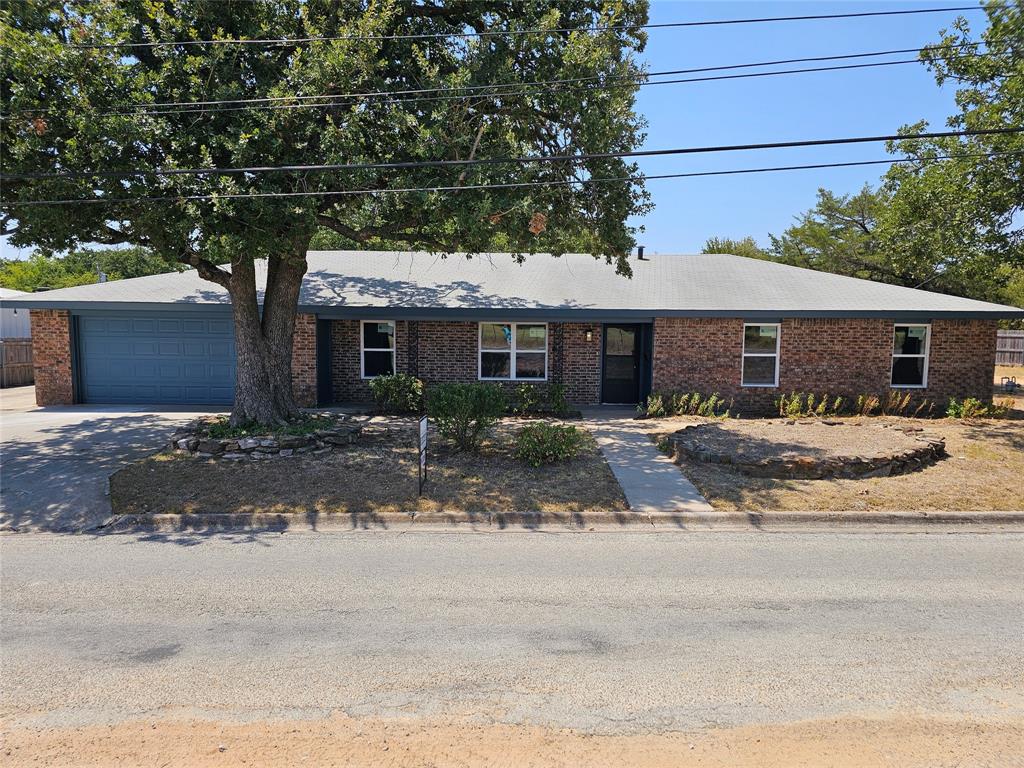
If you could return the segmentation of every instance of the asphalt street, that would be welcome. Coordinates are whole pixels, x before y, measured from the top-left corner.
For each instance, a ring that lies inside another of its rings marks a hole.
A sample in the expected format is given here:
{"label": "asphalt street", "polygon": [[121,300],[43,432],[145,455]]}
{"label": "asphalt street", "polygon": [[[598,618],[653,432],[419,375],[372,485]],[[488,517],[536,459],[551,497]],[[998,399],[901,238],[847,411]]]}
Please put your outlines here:
{"label": "asphalt street", "polygon": [[1019,718],[1024,712],[1024,533],[736,533],[360,531],[227,536],[18,534],[0,537],[2,683],[0,713],[12,726],[97,724],[153,716],[247,720],[271,717],[368,716],[468,716],[501,723],[534,723],[618,733],[782,722],[835,716],[905,713],[943,717]]}

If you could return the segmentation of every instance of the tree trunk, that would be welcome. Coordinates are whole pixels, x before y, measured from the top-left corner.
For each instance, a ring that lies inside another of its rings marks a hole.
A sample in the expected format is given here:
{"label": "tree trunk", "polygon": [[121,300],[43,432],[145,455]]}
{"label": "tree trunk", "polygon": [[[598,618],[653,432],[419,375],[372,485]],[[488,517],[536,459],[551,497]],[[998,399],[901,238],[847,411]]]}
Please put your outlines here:
{"label": "tree trunk", "polygon": [[251,258],[234,259],[228,289],[231,298],[235,331],[236,363],[235,399],[230,421],[232,425],[254,422],[268,426],[284,424],[299,417],[300,411],[293,397],[291,367],[293,337],[299,291],[306,266],[304,254],[290,258],[271,257],[268,262],[267,284],[261,314],[255,284],[255,264]]}

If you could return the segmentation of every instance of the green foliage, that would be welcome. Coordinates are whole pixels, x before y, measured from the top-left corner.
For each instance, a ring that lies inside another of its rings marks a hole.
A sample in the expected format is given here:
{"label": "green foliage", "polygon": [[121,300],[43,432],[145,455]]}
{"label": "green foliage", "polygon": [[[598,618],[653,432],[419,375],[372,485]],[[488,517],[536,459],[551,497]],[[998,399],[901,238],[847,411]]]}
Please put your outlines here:
{"label": "green foliage", "polygon": [[585,443],[583,435],[575,426],[562,426],[545,423],[535,423],[525,427],[517,433],[514,451],[516,458],[534,467],[565,460],[576,457]]}
{"label": "green foliage", "polygon": [[954,398],[950,398],[946,411],[946,417],[953,419],[992,418],[1005,418],[1012,405],[1012,401],[1008,400],[998,403],[986,404],[975,398],[966,398],[959,401]]}
{"label": "green foliage", "polygon": [[787,418],[828,417],[844,415],[871,416],[876,415],[926,417],[930,416],[934,409],[934,404],[926,399],[920,401],[911,413],[910,409],[914,402],[912,393],[898,390],[892,390],[883,396],[871,394],[860,394],[849,408],[845,399],[840,396],[833,397],[827,393],[817,396],[813,393],[794,393],[781,395],[775,399],[775,406],[780,416]]}
{"label": "green foliage", "polygon": [[724,399],[717,393],[706,396],[698,392],[689,393],[651,393],[645,402],[638,405],[638,414],[650,418],[690,415],[711,418],[728,418],[731,414],[731,402],[727,404]]}
{"label": "green foliage", "polygon": [[[917,273],[930,289],[1019,305],[1024,304],[1024,219],[1024,133],[898,141],[890,144],[890,151],[913,158],[915,162],[895,164],[885,175],[883,187],[892,201],[880,224],[880,242],[896,262]],[[921,55],[939,85],[955,84],[958,112],[946,121],[952,130],[980,130],[1014,128],[1024,125],[1024,10],[1019,3],[985,3],[987,23],[978,40],[963,17],[957,19],[935,44],[923,48]],[[981,42],[985,56],[945,56],[942,51],[950,48],[965,49]],[[923,121],[904,128],[906,133],[936,130]],[[927,162],[938,156],[953,157],[951,161]],[[1007,153],[997,156],[983,156],[993,152]]]}
{"label": "green foliage", "polygon": [[423,409],[423,399],[424,385],[420,379],[405,373],[394,373],[396,374],[378,376],[372,379],[369,384],[372,396],[379,409],[384,412],[401,414],[408,413],[419,414]]}
{"label": "green foliage", "polygon": [[566,414],[569,410],[565,387],[564,385],[555,383],[549,386],[547,392],[549,406],[552,413],[560,415]]}
{"label": "green foliage", "polygon": [[542,402],[541,396],[536,385],[523,383],[516,386],[512,408],[513,413],[520,416],[535,413],[540,409]]}
{"label": "green foliage", "polygon": [[[550,154],[554,152],[609,153],[638,148],[645,123],[633,109],[646,37],[647,3],[643,0],[503,0],[445,5],[401,2],[343,3],[325,0],[273,3],[125,3],[83,0],[73,3],[13,3],[0,17],[3,83],[2,166],[8,174],[98,170],[365,163]],[[198,200],[167,199],[147,204],[48,206],[8,209],[14,246],[36,245],[61,251],[89,242],[145,244],[169,259],[214,261],[285,255],[299,259],[324,226],[338,238],[331,245],[418,248],[442,252],[499,250],[515,254],[588,252],[609,258],[626,274],[634,230],[626,221],[650,208],[635,164],[611,157],[588,163],[588,175],[624,179],[617,183],[563,186],[578,173],[572,164],[474,166],[464,192],[336,196],[322,194],[342,188],[384,189],[459,184],[464,168],[368,168],[357,175],[333,173],[174,176],[148,175],[53,180],[4,180],[1,202],[51,198],[164,198],[190,194],[300,192],[309,196]],[[614,80],[620,88],[515,88],[499,99],[348,99],[304,109],[170,109],[142,112],[135,104],[266,98],[288,104],[312,94],[444,89],[581,77]],[[88,48],[70,44],[184,40],[208,38],[331,38],[300,45],[169,45],[156,48]],[[598,34],[502,35],[500,29],[586,28],[612,27]],[[553,182],[534,187],[491,187],[497,181]],[[465,38],[467,28],[494,30],[487,38]]]}
{"label": "green foliage", "polygon": [[16,290],[32,292],[42,288],[55,289],[98,282],[99,273],[104,273],[109,281],[144,276],[183,269],[182,265],[174,265],[142,248],[135,247],[119,249],[90,249],[74,251],[62,256],[57,256],[36,252],[25,259],[0,259],[0,286]]}
{"label": "green foliage", "polygon": [[427,389],[426,398],[427,412],[434,422],[440,435],[455,442],[459,450],[477,450],[483,437],[506,411],[508,403],[504,390],[497,384],[463,383],[433,385]]}
{"label": "green foliage", "polygon": [[237,425],[231,425],[228,416],[217,417],[204,426],[203,431],[209,437],[215,439],[226,439],[270,435],[306,435],[322,430],[328,430],[335,426],[337,422],[332,416],[305,416],[288,424],[270,427],[253,422],[248,422]]}
{"label": "green foliage", "polygon": [[564,415],[568,413],[569,409],[564,385],[556,383],[545,385],[540,385],[528,383],[520,383],[514,388],[511,399],[510,408],[511,413],[518,416],[525,416],[539,414]]}
{"label": "green foliage", "polygon": [[750,258],[765,259],[770,258],[769,253],[760,247],[752,237],[748,236],[738,240],[727,238],[712,237],[707,240],[702,248],[701,253],[708,254],[731,254]]}

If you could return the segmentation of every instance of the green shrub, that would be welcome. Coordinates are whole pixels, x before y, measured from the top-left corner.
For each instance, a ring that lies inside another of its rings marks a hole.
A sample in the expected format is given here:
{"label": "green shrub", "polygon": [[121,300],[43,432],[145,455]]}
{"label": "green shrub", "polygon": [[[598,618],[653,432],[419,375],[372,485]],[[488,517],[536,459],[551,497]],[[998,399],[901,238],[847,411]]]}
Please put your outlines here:
{"label": "green shrub", "polygon": [[540,410],[542,401],[541,396],[536,385],[523,383],[515,386],[514,398],[511,410],[514,414],[522,416],[535,413]]}
{"label": "green shrub", "polygon": [[485,434],[507,410],[507,398],[504,391],[498,384],[443,384],[432,386],[427,390],[426,402],[428,415],[432,418],[440,435],[455,442],[459,450],[477,450]]}
{"label": "green shrub", "polygon": [[573,426],[562,426],[543,423],[535,423],[527,426],[520,430],[516,437],[514,451],[516,458],[534,467],[569,459],[577,456],[583,445],[583,435]]}
{"label": "green shrub", "polygon": [[706,396],[698,392],[690,393],[653,393],[649,395],[645,403],[638,405],[638,412],[643,416],[654,418],[665,416],[674,416],[693,415],[711,418],[729,418],[730,414],[731,403],[727,404],[724,399],[717,393]]}
{"label": "green shrub", "polygon": [[303,435],[310,434],[319,430],[326,430],[337,426],[337,420],[333,416],[315,415],[305,415],[294,421],[283,425],[269,426],[254,422],[246,422],[232,427],[228,416],[218,416],[206,422],[201,430],[204,434],[213,439],[229,439],[254,436],[271,435]]}
{"label": "green shrub", "polygon": [[552,413],[560,415],[566,414],[569,409],[564,385],[555,383],[549,386],[547,392],[547,398],[550,409]]}
{"label": "green shrub", "polygon": [[369,386],[373,397],[379,409],[387,413],[420,413],[423,409],[423,396],[424,386],[422,381],[415,377],[405,373],[377,376],[371,380]]}
{"label": "green shrub", "polygon": [[957,419],[984,418],[1004,418],[1012,405],[1012,401],[1008,400],[1000,403],[987,405],[978,399],[974,398],[968,398],[958,401],[954,398],[950,398],[946,412],[947,417]]}

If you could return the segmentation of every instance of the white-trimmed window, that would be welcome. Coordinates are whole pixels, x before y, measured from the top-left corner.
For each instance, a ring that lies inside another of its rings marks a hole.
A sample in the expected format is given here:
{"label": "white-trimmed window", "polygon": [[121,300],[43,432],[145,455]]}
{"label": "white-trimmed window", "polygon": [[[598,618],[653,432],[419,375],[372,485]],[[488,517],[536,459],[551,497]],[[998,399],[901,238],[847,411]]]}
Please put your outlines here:
{"label": "white-trimmed window", "polygon": [[778,387],[779,366],[780,324],[744,324],[743,333],[742,372],[742,386],[751,387]]}
{"label": "white-trimmed window", "polygon": [[547,379],[547,325],[542,323],[508,323],[480,322],[479,327],[479,379],[484,380],[526,380],[541,381]]}
{"label": "white-trimmed window", "polygon": [[389,375],[395,373],[395,323],[391,321],[377,321],[363,320],[360,325],[361,373],[362,378],[367,379],[382,375]]}
{"label": "white-trimmed window", "polygon": [[891,386],[895,388],[923,388],[927,387],[928,359],[930,340],[930,326],[926,324],[896,324],[894,328],[891,379]]}

